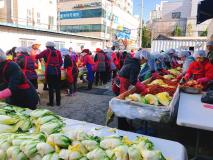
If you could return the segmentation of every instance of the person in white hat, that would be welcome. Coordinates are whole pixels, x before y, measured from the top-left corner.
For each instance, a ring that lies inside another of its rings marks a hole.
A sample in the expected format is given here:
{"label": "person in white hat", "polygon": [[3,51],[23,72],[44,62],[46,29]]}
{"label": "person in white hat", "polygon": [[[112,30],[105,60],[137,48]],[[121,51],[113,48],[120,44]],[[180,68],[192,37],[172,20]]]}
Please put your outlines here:
{"label": "person in white hat", "polygon": [[45,62],[45,75],[46,79],[49,89],[49,103],[47,103],[47,105],[52,106],[54,106],[54,92],[56,92],[56,105],[59,106],[60,106],[61,102],[60,83],[61,79],[61,67],[63,63],[61,53],[59,50],[55,49],[55,43],[50,41],[49,40],[46,44],[46,49],[40,53],[41,54],[36,55],[36,59],[41,59],[43,58]]}
{"label": "person in white hat", "polygon": [[36,109],[36,105],[38,104],[39,98],[37,93],[35,89],[32,85],[25,77],[22,71],[18,65],[14,62],[6,59],[6,55],[0,48],[0,96],[0,100],[6,100],[7,103],[21,107],[29,108],[32,109]]}
{"label": "person in white hat", "polygon": [[36,55],[38,55],[40,52],[39,47],[40,49],[41,43],[39,41],[35,41],[31,44],[33,45],[30,47],[30,55],[36,63],[36,57],[35,59]]}

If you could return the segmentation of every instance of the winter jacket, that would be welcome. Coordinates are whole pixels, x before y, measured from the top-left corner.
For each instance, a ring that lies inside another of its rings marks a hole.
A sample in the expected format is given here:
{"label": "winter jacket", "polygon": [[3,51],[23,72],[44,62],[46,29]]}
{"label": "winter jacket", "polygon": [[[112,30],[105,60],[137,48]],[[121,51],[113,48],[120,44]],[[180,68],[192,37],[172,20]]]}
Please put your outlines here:
{"label": "winter jacket", "polygon": [[105,55],[107,55],[107,58],[110,64],[111,71],[112,69],[113,71],[116,70],[116,67],[113,61],[112,56],[112,52],[109,52]]}
{"label": "winter jacket", "polygon": [[88,54],[87,54],[82,57],[83,65],[85,65],[89,64],[94,65],[95,63],[92,57]]}
{"label": "winter jacket", "polygon": [[73,76],[77,76],[78,74],[78,68],[74,59],[71,59],[73,58],[69,55],[66,55],[64,59],[64,68],[66,69],[70,67],[72,68],[72,74]]}
{"label": "winter jacket", "polygon": [[130,58],[128,57],[125,62],[123,66],[119,72],[119,76],[124,78],[128,79],[131,84],[134,85],[137,83],[138,79],[138,75],[140,71],[140,62],[139,60],[134,58]]}
{"label": "winter jacket", "polygon": [[46,75],[54,75],[59,76],[61,75],[61,71],[60,69],[63,63],[63,62],[60,51],[55,49],[56,48],[49,48],[45,50],[40,53],[41,54],[36,55],[36,59],[39,59],[44,58],[45,63],[46,67]]}
{"label": "winter jacket", "polygon": [[19,66],[15,63],[11,61],[11,62],[5,61],[7,62],[1,62],[0,65],[0,90],[4,90],[4,89],[8,88],[11,90],[12,94],[13,95],[6,100],[7,102],[8,103],[12,105],[16,105],[20,107],[28,107],[31,109],[35,109],[37,104],[38,104],[38,97],[37,93],[35,89],[32,85],[25,77]]}
{"label": "winter jacket", "polygon": [[205,67],[206,61],[202,62],[199,62],[195,61],[191,63],[187,71],[186,72],[186,76],[189,78],[193,78],[194,80],[198,80],[197,79],[205,77]]}
{"label": "winter jacket", "polygon": [[205,68],[205,77],[209,80],[213,80],[213,64],[211,62],[207,62],[209,63],[206,63]]}
{"label": "winter jacket", "polygon": [[105,53],[97,53],[95,56],[94,60],[96,64],[97,70],[97,72],[105,72],[106,70],[106,58],[104,54]]}
{"label": "winter jacket", "polygon": [[25,75],[29,80],[37,79],[38,78],[37,74],[35,70],[36,69],[35,66],[35,61],[31,58],[33,57],[29,56],[27,53],[23,53],[17,57],[15,61],[20,67]]}

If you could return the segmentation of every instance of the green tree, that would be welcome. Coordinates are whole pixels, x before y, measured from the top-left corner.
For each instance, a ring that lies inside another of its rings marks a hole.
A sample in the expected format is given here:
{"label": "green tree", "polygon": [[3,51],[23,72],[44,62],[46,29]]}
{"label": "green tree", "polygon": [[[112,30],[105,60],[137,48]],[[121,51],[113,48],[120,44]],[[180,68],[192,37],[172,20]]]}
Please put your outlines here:
{"label": "green tree", "polygon": [[145,48],[151,48],[151,31],[149,30],[145,27],[143,27],[142,34],[142,47]]}
{"label": "green tree", "polygon": [[207,29],[201,33],[200,36],[207,36],[208,34],[208,30]]}
{"label": "green tree", "polygon": [[181,28],[177,25],[176,26],[173,32],[172,31],[172,36],[182,36],[182,32]]}

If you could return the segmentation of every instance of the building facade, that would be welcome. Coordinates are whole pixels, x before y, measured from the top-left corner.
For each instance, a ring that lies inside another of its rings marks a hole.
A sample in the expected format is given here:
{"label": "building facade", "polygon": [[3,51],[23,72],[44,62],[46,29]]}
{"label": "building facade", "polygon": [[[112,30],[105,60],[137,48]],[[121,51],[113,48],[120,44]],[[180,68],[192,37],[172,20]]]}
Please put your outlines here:
{"label": "building facade", "polygon": [[51,30],[57,30],[57,0],[1,0],[0,3],[0,22],[13,24],[19,26],[27,26],[31,28],[39,28]]}
{"label": "building facade", "polygon": [[[196,22],[197,11],[198,3],[202,0],[178,0],[174,1],[162,1],[160,5],[156,5],[156,9],[151,12],[150,15],[149,25],[152,31],[153,38],[157,37],[159,34],[163,34],[169,36],[175,36],[175,29],[179,29],[180,33],[181,34],[177,36],[188,36],[192,37],[205,36],[205,33],[207,29],[208,25],[210,21],[207,21],[201,24],[197,25]],[[158,16],[155,15],[158,14]]]}
{"label": "building facade", "polygon": [[139,20],[132,15],[133,5],[132,0],[113,1],[105,0],[92,0],[94,1],[84,0],[79,1],[77,0],[58,0],[58,25],[61,31],[68,32],[77,33],[82,35],[91,36],[107,39],[110,42],[105,45],[107,46],[111,46],[111,42],[121,40],[127,40],[130,45],[135,45],[138,35]]}

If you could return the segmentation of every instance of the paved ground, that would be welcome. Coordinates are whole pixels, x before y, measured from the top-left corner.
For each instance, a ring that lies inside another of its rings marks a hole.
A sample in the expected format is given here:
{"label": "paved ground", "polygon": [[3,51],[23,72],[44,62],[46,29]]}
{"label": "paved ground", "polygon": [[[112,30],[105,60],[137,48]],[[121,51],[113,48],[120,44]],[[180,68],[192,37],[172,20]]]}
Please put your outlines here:
{"label": "paved ground", "polygon": [[[113,96],[113,94],[110,90],[110,84],[103,86],[94,86],[94,89],[90,91],[87,91],[85,86],[80,86],[76,96],[71,97],[65,96],[65,91],[62,91],[62,104],[59,108],[58,106],[50,107],[45,106],[48,100],[47,91],[41,92],[41,97],[42,97],[41,101],[41,105],[48,109],[49,109],[64,117],[78,120],[85,121],[101,125],[105,125],[106,112],[107,112],[109,101]],[[109,125],[116,128],[116,122],[114,122]]]}
{"label": "paved ground", "polygon": [[[113,96],[113,95],[110,89],[110,84],[104,86],[94,87],[94,89],[90,91],[85,90],[85,87],[80,87],[76,96],[70,97],[65,96],[65,91],[63,91],[62,98],[62,106],[58,107],[57,106],[53,107],[46,107],[45,105],[48,99],[47,92],[42,92],[41,98],[41,105],[45,108],[49,109],[64,117],[78,120],[85,121],[101,125],[105,125],[106,113],[108,106],[109,101]],[[177,126],[174,121],[174,123],[168,124],[150,123],[149,131],[149,135],[166,139],[177,141],[181,143],[185,146],[190,158],[193,155],[195,146],[196,132],[194,129],[186,128]],[[211,132],[202,131],[201,136],[201,145],[200,152],[205,155],[209,155],[213,157],[213,136]],[[135,128],[134,132],[143,133],[143,129],[140,121],[134,121]],[[109,124],[112,127],[116,127],[117,125],[116,117],[113,122]]]}

